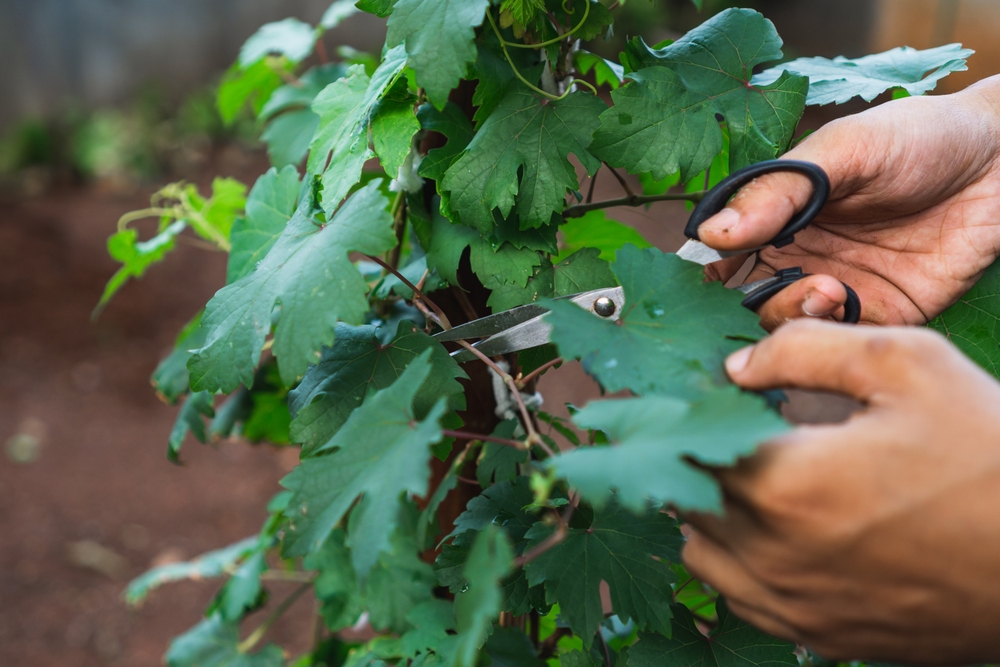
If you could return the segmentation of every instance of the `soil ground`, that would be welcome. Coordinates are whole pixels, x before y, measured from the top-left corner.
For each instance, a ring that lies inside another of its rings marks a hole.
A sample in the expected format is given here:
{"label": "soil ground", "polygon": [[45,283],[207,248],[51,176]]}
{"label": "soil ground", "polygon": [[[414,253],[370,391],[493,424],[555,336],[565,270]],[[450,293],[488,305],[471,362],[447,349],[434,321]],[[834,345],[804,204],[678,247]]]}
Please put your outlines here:
{"label": "soil ground", "polygon": [[[172,466],[165,458],[166,439],[177,411],[156,399],[147,378],[159,359],[170,349],[177,331],[224,282],[225,257],[185,245],[119,294],[95,324],[89,316],[115,266],[103,247],[121,213],[145,206],[154,184],[129,197],[90,189],[69,189],[0,207],[0,446],[0,611],[0,664],[22,667],[125,665],[139,667],[158,665],[170,638],[196,623],[218,582],[186,582],[163,587],[138,609],[128,609],[120,596],[126,582],[152,565],[198,555],[255,533],[263,520],[266,501],[279,489],[278,480],[297,463],[297,452],[228,442],[206,447],[189,440],[183,452],[184,466]],[[636,227],[662,250],[679,248],[686,213],[681,203],[664,203],[649,209],[617,209],[614,216]],[[581,405],[598,392],[575,363],[546,375],[540,384],[548,410],[560,411],[565,401]],[[311,603],[305,595],[268,636],[295,654],[311,640]],[[238,157],[212,171],[250,182],[267,167],[260,155]],[[596,185],[598,199],[620,196],[619,186],[605,173]],[[819,401],[819,413],[839,411],[827,401]],[[278,599],[288,593],[278,585],[273,590]]]}

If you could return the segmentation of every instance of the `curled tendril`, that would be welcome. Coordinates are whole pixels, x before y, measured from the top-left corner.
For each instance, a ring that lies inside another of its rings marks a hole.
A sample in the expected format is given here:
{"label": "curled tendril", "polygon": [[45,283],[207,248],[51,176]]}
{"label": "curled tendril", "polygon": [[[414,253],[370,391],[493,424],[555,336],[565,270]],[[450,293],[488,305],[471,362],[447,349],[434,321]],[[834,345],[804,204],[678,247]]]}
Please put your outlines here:
{"label": "curled tendril", "polygon": [[[575,13],[575,10],[570,3],[573,1],[571,0],[563,0],[562,4],[562,8],[565,13],[570,14]],[[588,10],[589,8],[589,1],[588,3]]]}
{"label": "curled tendril", "polygon": [[[584,13],[580,22],[569,31],[555,38],[536,44],[525,44],[513,42],[506,42],[497,30],[497,36],[502,46],[507,47],[533,49],[540,49],[557,43],[579,31],[585,24],[589,16],[591,5],[591,0],[587,0]],[[572,0],[563,0],[563,9],[569,14],[575,13],[575,10],[566,8],[566,3]]]}

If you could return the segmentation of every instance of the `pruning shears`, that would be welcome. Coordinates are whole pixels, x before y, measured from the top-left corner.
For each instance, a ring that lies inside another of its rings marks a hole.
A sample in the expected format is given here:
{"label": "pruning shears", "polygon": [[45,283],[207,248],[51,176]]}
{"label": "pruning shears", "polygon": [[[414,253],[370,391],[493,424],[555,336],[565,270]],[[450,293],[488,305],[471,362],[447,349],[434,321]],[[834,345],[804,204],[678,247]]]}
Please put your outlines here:
{"label": "pruning shears", "polygon": [[[793,242],[795,234],[808,226],[827,202],[830,191],[829,177],[819,166],[809,162],[790,160],[770,160],[738,170],[713,187],[693,210],[684,231],[689,240],[676,254],[683,259],[705,265],[728,257],[755,251],[771,246],[780,248]],[[741,188],[759,176],[782,171],[799,172],[809,178],[813,187],[813,192],[808,202],[778,234],[763,246],[735,252],[719,252],[699,242],[698,231],[701,224],[720,211]],[[548,310],[541,305],[529,304],[481,318],[438,333],[433,337],[442,342],[481,338],[472,346],[489,358],[550,343],[551,326],[544,321]],[[784,288],[808,276],[799,266],[778,270],[774,276],[737,287],[744,295],[743,306],[755,311]],[[624,288],[614,287],[589,291],[561,298],[572,302],[598,317],[611,321],[617,321],[625,304]],[[848,298],[844,308],[843,323],[858,323],[861,312],[860,298],[851,287],[845,284]],[[460,363],[474,359],[475,355],[465,347],[452,353],[452,357]]]}

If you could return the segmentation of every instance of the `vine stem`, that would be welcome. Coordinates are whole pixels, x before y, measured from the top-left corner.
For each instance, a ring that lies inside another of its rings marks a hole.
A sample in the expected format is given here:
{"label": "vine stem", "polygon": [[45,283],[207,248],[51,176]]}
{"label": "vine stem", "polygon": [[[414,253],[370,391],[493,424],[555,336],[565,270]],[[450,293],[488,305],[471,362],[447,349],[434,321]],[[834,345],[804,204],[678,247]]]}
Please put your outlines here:
{"label": "vine stem", "polygon": [[687,586],[694,581],[694,577],[692,575],[681,585],[674,589],[673,596],[676,600],[677,595]]}
{"label": "vine stem", "polygon": [[446,330],[452,328],[451,324],[447,317],[437,304],[428,297],[415,285],[400,273],[397,269],[381,259],[370,255],[364,255],[370,260],[378,264],[390,272],[414,292],[415,298],[419,299],[432,309],[439,321]]}
{"label": "vine stem", "polygon": [[312,586],[312,582],[304,584],[298,588],[282,602],[266,620],[259,626],[244,640],[237,647],[237,651],[242,654],[246,653],[254,647],[263,637],[266,633],[295,602],[302,594]]}
{"label": "vine stem", "polygon": [[578,504],[579,500],[579,496],[574,494],[570,503],[564,513],[560,516],[559,527],[547,538],[533,548],[526,552],[521,556],[514,560],[513,567],[521,567],[560,543],[565,539],[568,533],[569,523]]}
{"label": "vine stem", "polygon": [[491,436],[455,430],[442,429],[442,434],[449,437],[453,437],[458,439],[473,440],[477,440],[499,444],[514,448],[521,450],[526,450],[525,443],[519,441]]}
{"label": "vine stem", "polygon": [[310,583],[315,580],[317,575],[314,573],[297,571],[265,570],[260,577],[263,580],[269,580],[284,581],[306,583]]}
{"label": "vine stem", "polygon": [[[507,42],[499,34],[498,37],[502,45],[505,44],[514,48],[539,49],[555,44],[572,35],[581,29],[588,19],[590,11],[590,1],[586,3],[584,14],[580,22],[574,27],[565,33],[549,40],[535,44],[527,44],[512,42]],[[563,10],[570,13],[564,4]]]}
{"label": "vine stem", "polygon": [[651,203],[662,201],[688,201],[698,203],[708,191],[698,191],[690,193],[667,193],[660,195],[634,195],[627,197],[571,206],[563,211],[563,218],[569,218],[580,217],[590,211],[620,206],[627,206],[636,207]]}
{"label": "vine stem", "polygon": [[531,381],[549,369],[564,362],[563,357],[558,357],[555,359],[550,361],[536,369],[527,375],[517,380],[517,385],[522,388],[526,386]]}
{"label": "vine stem", "polygon": [[606,163],[603,165],[612,173],[623,189],[628,197],[632,198],[636,196],[635,194],[627,182],[618,171]]}

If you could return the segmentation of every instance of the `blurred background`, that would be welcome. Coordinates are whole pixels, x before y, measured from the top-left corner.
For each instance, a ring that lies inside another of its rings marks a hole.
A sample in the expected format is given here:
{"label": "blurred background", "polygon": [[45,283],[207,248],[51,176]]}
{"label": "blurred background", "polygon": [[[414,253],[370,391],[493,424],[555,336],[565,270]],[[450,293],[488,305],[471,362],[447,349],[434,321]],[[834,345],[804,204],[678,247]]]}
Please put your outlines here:
{"label": "blurred background", "polygon": [[[141,609],[127,609],[120,595],[126,581],[153,565],[189,558],[255,533],[279,479],[297,463],[297,452],[225,441],[208,447],[187,443],[184,466],[169,465],[163,453],[176,410],[157,401],[147,378],[182,326],[225,281],[225,257],[186,245],[122,291],[95,323],[89,316],[115,266],[104,246],[120,214],[145,206],[149,195],[165,183],[185,178],[205,190],[214,176],[230,176],[250,185],[269,165],[249,114],[226,128],[215,110],[214,90],[245,39],[264,23],[292,16],[316,24],[329,2],[319,0],[0,0],[0,303],[0,664],[23,666],[158,665],[169,639],[194,624],[215,588],[214,582],[188,582],[159,589]],[[1000,3],[993,0],[747,0],[774,21],[786,44],[786,56],[858,56],[902,45],[924,48],[957,41],[976,51],[966,72],[948,77],[935,93],[954,91],[1000,71]],[[642,33],[651,44],[678,35],[729,4],[708,0],[700,16],[686,0],[628,0],[612,39],[589,47],[612,57],[627,37]],[[666,251],[678,248],[684,205],[664,202],[648,210],[617,210],[612,213]],[[384,37],[384,21],[360,14],[324,37],[331,54],[341,45],[377,53]],[[585,402],[594,392],[575,367],[546,375],[541,387],[548,406]],[[295,651],[310,641],[309,601],[273,629],[275,640]],[[868,105],[852,103],[838,107],[810,108],[801,129],[814,128],[839,115],[858,112]],[[835,413],[840,407],[816,398],[798,402],[798,418]],[[598,183],[598,196],[619,196],[608,180]]]}

